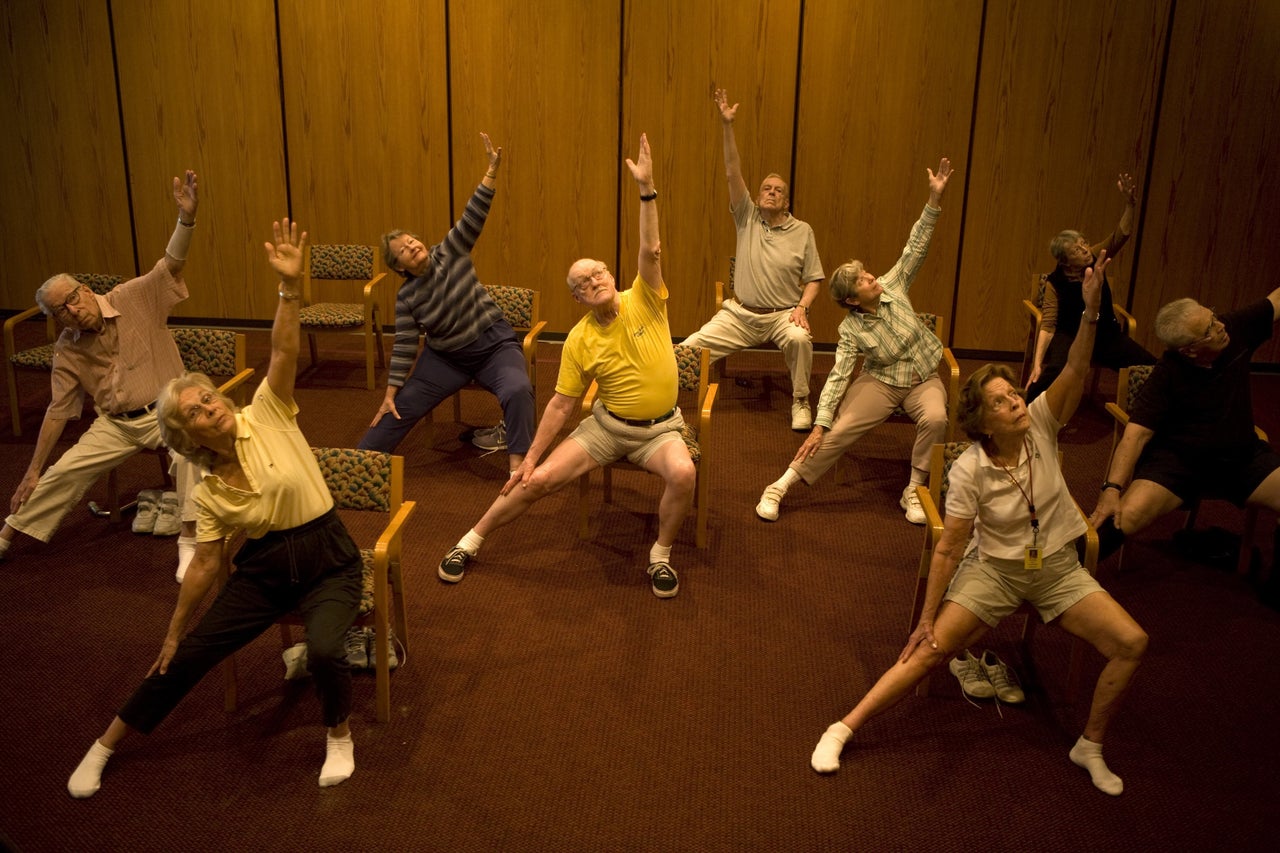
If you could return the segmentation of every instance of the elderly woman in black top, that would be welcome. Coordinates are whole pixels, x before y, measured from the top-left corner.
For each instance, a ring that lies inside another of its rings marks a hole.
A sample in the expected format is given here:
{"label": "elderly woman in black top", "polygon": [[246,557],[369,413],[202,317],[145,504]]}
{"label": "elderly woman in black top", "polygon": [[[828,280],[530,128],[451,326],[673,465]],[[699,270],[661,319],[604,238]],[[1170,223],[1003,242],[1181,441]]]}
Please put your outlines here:
{"label": "elderly woman in black top", "polygon": [[[1135,182],[1129,174],[1120,174],[1116,186],[1125,198],[1126,204],[1118,225],[1106,240],[1091,246],[1079,231],[1063,230],[1050,242],[1050,251],[1057,262],[1056,268],[1047,277],[1042,307],[1042,319],[1029,376],[1026,399],[1029,404],[1052,383],[1062,370],[1085,308],[1080,286],[1086,272],[1103,250],[1108,258],[1114,258],[1130,237],[1136,202]],[[1135,364],[1154,364],[1154,356],[1122,332],[1114,311],[1110,286],[1104,276],[1098,326],[1091,363],[1117,369]]]}

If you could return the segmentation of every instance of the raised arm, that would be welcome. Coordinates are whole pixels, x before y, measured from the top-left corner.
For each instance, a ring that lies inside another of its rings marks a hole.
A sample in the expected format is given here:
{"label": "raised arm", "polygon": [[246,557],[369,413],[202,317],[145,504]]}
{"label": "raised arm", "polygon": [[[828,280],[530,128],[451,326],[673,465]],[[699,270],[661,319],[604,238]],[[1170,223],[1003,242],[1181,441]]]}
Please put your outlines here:
{"label": "raised arm", "polygon": [[299,233],[297,223],[286,218],[273,223],[274,242],[264,243],[268,263],[279,277],[277,310],[272,328],[271,342],[272,348],[267,374],[267,382],[273,393],[286,404],[292,402],[300,340],[299,319],[300,280],[303,268],[303,253],[307,236],[306,232]]}
{"label": "raised arm", "polygon": [[496,188],[496,178],[501,161],[502,151],[501,147],[494,148],[487,133],[480,133],[488,160],[487,170],[480,183],[491,190]]}
{"label": "raised arm", "polygon": [[1062,372],[1045,392],[1050,410],[1059,424],[1065,424],[1074,413],[1083,391],[1084,381],[1089,369],[1095,340],[1101,300],[1101,284],[1105,270],[1110,262],[1104,250],[1100,253],[1094,266],[1086,270],[1082,286],[1085,309],[1076,336],[1068,353],[1067,362]]}
{"label": "raised arm", "polygon": [[928,176],[929,195],[928,204],[932,207],[940,209],[941,201],[949,180],[952,174],[952,168],[948,158],[944,157],[940,160],[939,168],[936,173],[927,168]]}
{"label": "raised arm", "polygon": [[643,281],[656,290],[662,287],[662,273],[660,263],[659,221],[657,203],[657,193],[654,188],[652,158],[647,135],[641,133],[640,148],[636,162],[627,157],[626,164],[637,184],[640,196],[638,272]]}
{"label": "raised arm", "polygon": [[722,122],[723,140],[723,154],[731,208],[735,208],[745,199],[750,196],[742,174],[740,158],[733,126],[739,104],[729,106],[726,89],[715,89],[714,98]]}
{"label": "raised arm", "polygon": [[1118,223],[1111,235],[1103,242],[1091,247],[1093,254],[1098,257],[1104,250],[1107,255],[1113,258],[1127,242],[1131,234],[1133,221],[1137,203],[1136,182],[1129,173],[1121,173],[1117,180],[1117,189],[1125,199],[1125,205]]}
{"label": "raised arm", "polygon": [[173,194],[178,209],[177,222],[165,252],[165,263],[171,275],[177,276],[184,266],[193,230],[195,226],[198,203],[198,177],[193,170],[185,170],[185,180],[175,176],[173,180]]}

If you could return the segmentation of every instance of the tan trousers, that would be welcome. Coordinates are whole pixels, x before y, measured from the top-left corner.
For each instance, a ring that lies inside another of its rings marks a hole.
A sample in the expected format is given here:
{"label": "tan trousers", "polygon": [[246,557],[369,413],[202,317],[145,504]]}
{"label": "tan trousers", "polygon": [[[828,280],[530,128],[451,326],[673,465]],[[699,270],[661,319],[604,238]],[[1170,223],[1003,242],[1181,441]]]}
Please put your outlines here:
{"label": "tan trousers", "polygon": [[797,472],[806,483],[812,484],[830,469],[855,441],[871,429],[883,423],[899,404],[917,424],[917,431],[911,458],[912,467],[924,471],[929,470],[932,444],[944,441],[948,422],[945,387],[940,378],[934,375],[910,388],[894,388],[864,373],[851,382],[837,410],[834,421],[815,454],[801,463],[792,462],[789,467]]}
{"label": "tan trousers", "polygon": [[809,332],[790,321],[790,309],[761,315],[746,310],[737,300],[726,300],[720,310],[699,330],[682,342],[687,345],[708,348],[712,362],[738,351],[771,342],[778,346],[782,353],[791,377],[794,399],[809,397],[813,352],[812,339]]}

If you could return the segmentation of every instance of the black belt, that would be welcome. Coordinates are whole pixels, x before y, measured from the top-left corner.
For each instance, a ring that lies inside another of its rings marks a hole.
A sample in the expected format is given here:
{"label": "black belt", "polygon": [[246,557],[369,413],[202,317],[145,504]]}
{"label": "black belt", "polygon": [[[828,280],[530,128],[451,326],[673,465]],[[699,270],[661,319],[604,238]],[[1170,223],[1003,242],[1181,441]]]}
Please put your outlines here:
{"label": "black belt", "polygon": [[604,411],[617,420],[633,427],[649,427],[664,421],[672,417],[678,409],[674,406],[670,411],[658,417],[650,419],[631,419],[622,417],[615,414],[605,408]]}
{"label": "black belt", "polygon": [[115,419],[134,420],[150,413],[155,409],[156,404],[154,401],[143,407],[130,411],[112,415]]}
{"label": "black belt", "polygon": [[758,307],[750,306],[740,302],[739,304],[745,309],[750,312],[759,315],[765,315],[782,311],[792,310],[794,306],[790,306],[778,308]]}

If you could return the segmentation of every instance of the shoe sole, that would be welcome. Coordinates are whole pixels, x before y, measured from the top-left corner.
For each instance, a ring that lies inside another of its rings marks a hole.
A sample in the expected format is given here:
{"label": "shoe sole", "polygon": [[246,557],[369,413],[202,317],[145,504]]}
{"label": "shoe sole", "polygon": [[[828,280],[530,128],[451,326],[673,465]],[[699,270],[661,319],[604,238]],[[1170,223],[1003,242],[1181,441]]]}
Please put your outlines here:
{"label": "shoe sole", "polygon": [[761,506],[758,504],[755,509],[756,516],[765,522],[775,522],[778,517],[778,513],[776,512],[771,516],[762,511]]}
{"label": "shoe sole", "polygon": [[[928,519],[924,515],[918,520],[912,519],[909,514],[905,515],[907,522],[918,525],[924,525]],[[908,512],[908,506],[906,500],[900,498],[900,507],[904,510],[904,514]]]}
{"label": "shoe sole", "polygon": [[449,583],[458,583],[464,576],[466,572],[462,572],[455,575],[446,573],[441,566],[437,571],[438,577],[443,581]]}
{"label": "shoe sole", "polygon": [[655,596],[661,599],[667,599],[675,597],[679,589],[678,585],[670,591],[662,591],[651,586],[651,590]]}

